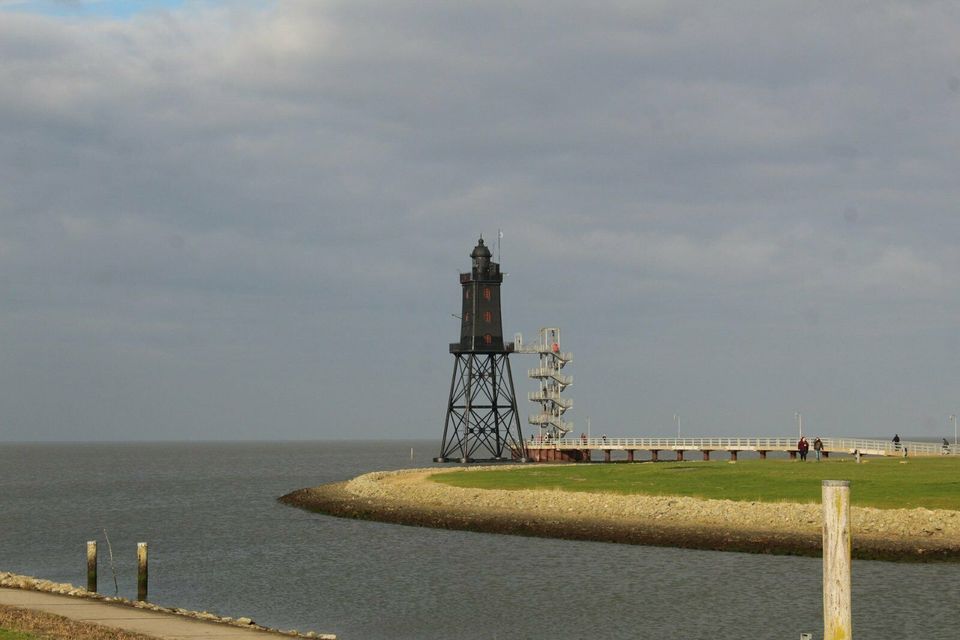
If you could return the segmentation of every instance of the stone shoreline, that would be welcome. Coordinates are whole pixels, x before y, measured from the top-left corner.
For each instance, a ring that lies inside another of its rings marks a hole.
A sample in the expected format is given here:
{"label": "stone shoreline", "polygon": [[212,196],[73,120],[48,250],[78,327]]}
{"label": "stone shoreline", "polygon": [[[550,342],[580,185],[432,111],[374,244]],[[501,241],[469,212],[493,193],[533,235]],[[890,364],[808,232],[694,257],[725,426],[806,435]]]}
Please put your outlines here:
{"label": "stone shoreline", "polygon": [[[330,515],[411,525],[517,535],[740,552],[821,556],[821,517],[819,504],[740,502],[665,496],[628,496],[576,492],[525,490],[516,491],[455,488],[428,480],[429,475],[465,470],[416,469],[365,474],[349,481],[302,489],[278,498],[285,504]],[[918,562],[937,561],[960,562],[960,511],[913,509],[890,510],[855,507],[851,509],[853,543],[852,553],[855,558]],[[502,467],[478,467],[465,472]]]}
{"label": "stone shoreline", "polygon": [[12,588],[52,593],[90,599],[132,607],[177,615],[210,622],[270,632],[293,638],[336,640],[336,635],[316,632],[300,632],[296,630],[281,630],[263,626],[246,617],[232,618],[218,615],[204,611],[200,612],[177,608],[169,608],[147,602],[134,601],[119,597],[111,597],[88,591],[68,583],[60,583],[12,573],[0,571],[0,587]]}

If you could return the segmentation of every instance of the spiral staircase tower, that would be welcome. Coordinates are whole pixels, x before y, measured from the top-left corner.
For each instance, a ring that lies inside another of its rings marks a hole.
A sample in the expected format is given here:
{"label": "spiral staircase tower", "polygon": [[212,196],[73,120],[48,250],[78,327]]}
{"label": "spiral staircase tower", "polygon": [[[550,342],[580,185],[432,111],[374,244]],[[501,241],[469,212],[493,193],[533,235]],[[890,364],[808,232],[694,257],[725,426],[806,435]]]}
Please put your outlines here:
{"label": "spiral staircase tower", "polygon": [[522,336],[517,335],[515,339],[515,351],[519,353],[535,354],[539,356],[539,366],[528,370],[528,376],[538,382],[538,390],[528,393],[528,400],[539,404],[539,411],[529,416],[528,423],[538,428],[541,439],[549,438],[560,439],[573,429],[573,423],[565,420],[562,416],[573,406],[573,400],[562,395],[563,391],[573,383],[573,376],[562,374],[562,369],[574,359],[572,353],[560,351],[560,329],[551,327],[540,328],[538,342],[532,345],[522,344]]}

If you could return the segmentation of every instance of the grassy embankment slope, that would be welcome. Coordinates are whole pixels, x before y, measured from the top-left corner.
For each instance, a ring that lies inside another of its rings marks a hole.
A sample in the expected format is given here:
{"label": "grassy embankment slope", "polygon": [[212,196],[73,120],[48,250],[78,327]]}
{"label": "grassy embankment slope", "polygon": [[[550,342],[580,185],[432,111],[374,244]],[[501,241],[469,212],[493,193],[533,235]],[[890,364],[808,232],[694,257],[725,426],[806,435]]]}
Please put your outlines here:
{"label": "grassy embankment slope", "polygon": [[433,481],[457,487],[506,490],[537,489],[622,494],[687,496],[696,498],[767,502],[818,503],[821,498],[821,480],[851,480],[851,505],[887,509],[916,508],[960,510],[960,457],[900,459],[867,459],[860,465],[849,459],[799,462],[780,460],[742,460],[733,464],[726,461],[629,464],[574,464],[555,466],[528,466],[505,470],[437,474],[431,477]]}

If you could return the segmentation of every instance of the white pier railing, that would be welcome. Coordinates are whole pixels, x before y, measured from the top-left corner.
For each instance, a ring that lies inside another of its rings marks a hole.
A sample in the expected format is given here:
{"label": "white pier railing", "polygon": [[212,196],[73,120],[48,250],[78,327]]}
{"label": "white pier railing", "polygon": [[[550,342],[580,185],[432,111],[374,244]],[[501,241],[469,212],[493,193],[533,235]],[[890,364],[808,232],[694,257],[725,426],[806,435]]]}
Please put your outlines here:
{"label": "white pier railing", "polygon": [[[704,451],[781,451],[788,452],[797,450],[797,439],[790,437],[708,437],[686,438],[640,437],[566,437],[562,439],[541,438],[535,434],[526,441],[527,447],[573,450],[598,449],[623,450]],[[858,451],[864,455],[901,456],[923,456],[960,455],[960,447],[953,445],[944,446],[940,443],[905,441],[897,443],[885,440],[850,438],[822,438],[824,451],[853,454]]]}

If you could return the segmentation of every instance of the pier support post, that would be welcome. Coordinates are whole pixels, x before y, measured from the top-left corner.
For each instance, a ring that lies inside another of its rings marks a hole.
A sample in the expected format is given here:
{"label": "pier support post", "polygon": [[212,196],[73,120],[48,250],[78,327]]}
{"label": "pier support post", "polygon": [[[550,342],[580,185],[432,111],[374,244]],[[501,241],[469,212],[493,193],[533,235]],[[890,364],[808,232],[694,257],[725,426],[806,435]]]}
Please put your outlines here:
{"label": "pier support post", "polygon": [[609,449],[605,449],[604,452],[604,462],[611,462],[611,450]]}
{"label": "pier support post", "polygon": [[627,452],[628,458],[628,462],[634,462],[635,452],[634,450],[628,450]]}
{"label": "pier support post", "polygon": [[684,454],[683,450],[676,450],[676,460],[679,461],[683,461],[684,459]]}
{"label": "pier support post", "polygon": [[765,460],[767,456],[767,451],[763,450],[760,450],[759,452],[760,458],[761,460]]}
{"label": "pier support post", "polygon": [[852,636],[851,601],[851,542],[849,494],[850,482],[841,480],[822,480],[823,533],[823,604],[824,638],[850,640]]}
{"label": "pier support post", "polygon": [[97,571],[98,567],[97,554],[97,542],[95,541],[87,541],[87,547],[86,551],[87,555],[87,591],[93,593],[97,592],[98,586],[98,582]]}
{"label": "pier support post", "polygon": [[738,458],[738,453],[736,450],[732,450],[728,453],[730,453],[730,460],[735,462]]}
{"label": "pier support post", "polygon": [[656,462],[658,461],[658,458],[659,450],[651,450],[651,461]]}
{"label": "pier support post", "polygon": [[137,587],[138,594],[137,601],[146,601],[148,590],[148,544],[145,542],[137,542],[137,549],[138,570]]}
{"label": "pier support post", "polygon": [[710,455],[711,451],[709,450],[703,450],[702,453],[704,462],[705,461],[709,461],[710,459]]}

